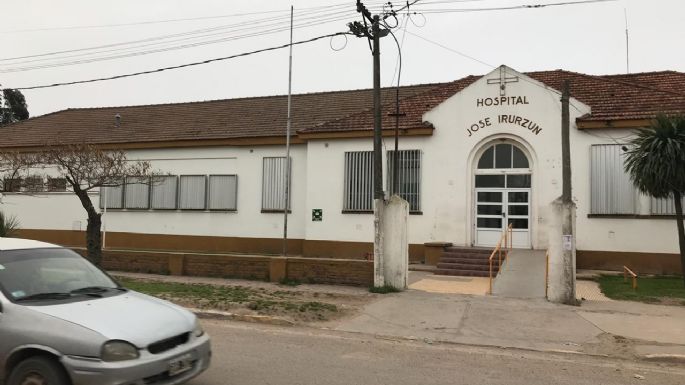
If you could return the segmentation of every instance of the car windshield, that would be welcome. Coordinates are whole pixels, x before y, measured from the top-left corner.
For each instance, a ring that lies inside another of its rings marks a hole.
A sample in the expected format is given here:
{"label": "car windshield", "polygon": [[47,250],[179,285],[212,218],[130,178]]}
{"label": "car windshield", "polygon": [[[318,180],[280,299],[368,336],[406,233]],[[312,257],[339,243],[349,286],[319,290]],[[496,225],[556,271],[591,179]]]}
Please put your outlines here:
{"label": "car windshield", "polygon": [[99,296],[101,292],[118,289],[117,283],[85,259],[72,250],[60,248],[44,248],[0,251],[0,288],[9,299],[13,301],[44,300],[53,300],[70,298],[81,295]]}

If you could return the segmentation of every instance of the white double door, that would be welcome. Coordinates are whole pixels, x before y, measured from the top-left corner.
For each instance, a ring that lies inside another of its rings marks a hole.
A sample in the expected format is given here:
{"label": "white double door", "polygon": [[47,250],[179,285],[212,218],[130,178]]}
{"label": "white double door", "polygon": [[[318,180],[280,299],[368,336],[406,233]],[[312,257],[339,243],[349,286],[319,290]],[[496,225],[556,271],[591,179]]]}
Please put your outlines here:
{"label": "white double door", "polygon": [[503,231],[512,223],[512,246],[516,248],[531,248],[530,216],[531,188],[476,188],[475,195],[475,246],[494,247],[500,239]]}

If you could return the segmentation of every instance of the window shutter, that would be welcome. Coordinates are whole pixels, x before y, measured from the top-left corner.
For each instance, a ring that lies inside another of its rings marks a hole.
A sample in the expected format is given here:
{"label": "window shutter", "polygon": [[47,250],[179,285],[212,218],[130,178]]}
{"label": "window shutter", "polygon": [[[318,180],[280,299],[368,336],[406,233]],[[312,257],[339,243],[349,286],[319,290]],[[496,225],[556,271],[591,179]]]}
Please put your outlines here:
{"label": "window shutter", "polygon": [[344,180],[344,196],[343,211],[373,211],[373,151],[361,151],[359,152],[346,152],[345,157]]}
{"label": "window shutter", "polygon": [[636,190],[631,181],[628,174],[624,170],[624,155],[620,145],[593,145],[591,148],[591,214],[636,214]]}

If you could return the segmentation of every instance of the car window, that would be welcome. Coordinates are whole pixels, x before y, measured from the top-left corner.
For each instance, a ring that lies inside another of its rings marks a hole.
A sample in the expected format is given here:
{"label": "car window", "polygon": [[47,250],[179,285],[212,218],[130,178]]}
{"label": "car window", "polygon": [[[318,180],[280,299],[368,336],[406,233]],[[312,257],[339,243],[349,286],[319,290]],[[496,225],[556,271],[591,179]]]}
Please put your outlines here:
{"label": "car window", "polygon": [[51,248],[47,249],[32,249],[4,251],[0,252],[0,288],[9,299],[16,300],[46,293],[70,293],[75,290],[92,287],[111,288],[117,288],[117,284],[105,274],[85,259],[71,250],[59,248]]}

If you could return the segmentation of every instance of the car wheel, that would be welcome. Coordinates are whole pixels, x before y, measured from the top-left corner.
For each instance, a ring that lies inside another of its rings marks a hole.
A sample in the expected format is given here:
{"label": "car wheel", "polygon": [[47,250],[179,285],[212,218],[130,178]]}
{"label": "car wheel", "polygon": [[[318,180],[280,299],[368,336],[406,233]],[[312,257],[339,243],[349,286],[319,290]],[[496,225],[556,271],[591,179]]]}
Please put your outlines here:
{"label": "car wheel", "polygon": [[45,357],[38,356],[26,359],[18,364],[11,372],[7,385],[69,385],[69,381],[67,376],[63,369],[55,360]]}

